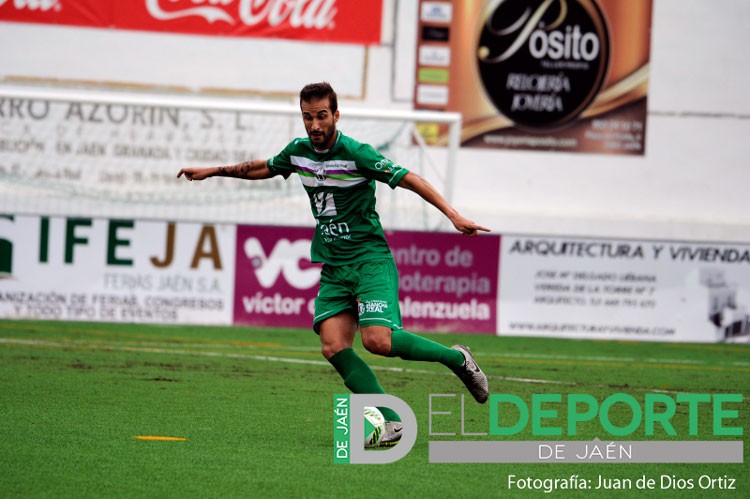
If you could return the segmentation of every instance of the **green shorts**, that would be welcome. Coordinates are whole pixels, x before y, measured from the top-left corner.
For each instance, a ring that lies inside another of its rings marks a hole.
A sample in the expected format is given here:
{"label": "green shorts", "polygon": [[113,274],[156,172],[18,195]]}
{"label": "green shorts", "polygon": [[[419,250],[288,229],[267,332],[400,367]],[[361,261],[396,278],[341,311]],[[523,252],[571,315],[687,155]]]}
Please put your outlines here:
{"label": "green shorts", "polygon": [[385,326],[394,330],[402,328],[401,316],[398,298],[398,273],[393,258],[385,258],[341,266],[323,265],[320,281],[319,293],[315,300],[314,331],[319,333],[320,323],[326,319],[348,310],[353,312],[360,326],[379,325]]}

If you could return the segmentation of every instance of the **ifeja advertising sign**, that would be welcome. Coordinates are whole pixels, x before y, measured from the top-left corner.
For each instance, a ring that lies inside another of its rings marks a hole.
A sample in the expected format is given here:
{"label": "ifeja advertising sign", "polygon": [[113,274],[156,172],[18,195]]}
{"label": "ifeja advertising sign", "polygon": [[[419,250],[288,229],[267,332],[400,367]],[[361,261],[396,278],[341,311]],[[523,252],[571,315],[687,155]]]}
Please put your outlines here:
{"label": "ifeja advertising sign", "polygon": [[[466,433],[464,396],[452,394],[429,394],[427,432],[430,437],[428,455],[429,463],[743,463],[743,441],[719,438],[744,436],[740,411],[744,396],[739,393],[646,393],[641,399],[627,393],[613,393],[600,400],[589,394],[532,394],[529,399],[505,392],[489,396],[486,431]],[[387,464],[403,458],[412,450],[417,438],[418,428],[415,414],[404,401],[392,395],[378,394],[351,394],[334,396],[334,462],[340,464]],[[400,415],[403,426],[401,441],[392,448],[375,451],[365,449],[363,437],[365,429],[363,413],[367,406],[388,407]],[[520,435],[546,438],[546,440],[506,440]],[[678,405],[688,415],[675,420]],[[635,437],[636,440],[611,441],[609,437]],[[581,440],[582,435],[599,435],[590,440]],[[556,437],[574,437],[569,440],[548,440]],[[470,440],[456,440],[455,437],[470,437]],[[450,427],[455,431],[440,431]]]}

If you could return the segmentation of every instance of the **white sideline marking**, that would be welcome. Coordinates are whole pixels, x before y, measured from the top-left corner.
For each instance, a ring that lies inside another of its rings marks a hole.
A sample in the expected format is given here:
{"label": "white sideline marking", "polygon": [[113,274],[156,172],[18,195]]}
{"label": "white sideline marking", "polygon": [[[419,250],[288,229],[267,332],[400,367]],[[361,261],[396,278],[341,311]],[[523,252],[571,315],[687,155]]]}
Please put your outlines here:
{"label": "white sideline marking", "polygon": [[[90,350],[98,350],[121,351],[163,354],[190,355],[197,356],[254,360],[320,366],[331,366],[327,361],[300,359],[272,356],[203,351],[141,347],[119,346],[104,344],[94,344],[86,342],[58,342],[42,340],[32,340],[9,338],[0,338],[0,344],[11,344],[58,348],[78,347]],[[543,384],[574,385],[576,383],[554,380],[547,380],[527,378],[496,376],[487,376],[491,379],[526,383]],[[370,366],[374,370],[414,374],[441,375],[454,375],[447,373],[440,373],[435,371],[396,367],[376,366]]]}
{"label": "white sideline marking", "polygon": [[[126,351],[147,353],[187,355],[221,358],[231,358],[306,365],[325,366],[331,366],[327,361],[272,356],[191,350],[147,347],[141,346],[120,346],[103,343],[97,343],[76,341],[60,342],[41,340],[31,340],[11,338],[0,338],[0,344],[15,344],[58,348],[77,347],[92,350]],[[709,365],[703,361],[672,359],[646,359],[607,357],[574,357],[561,355],[539,354],[522,354],[502,353],[484,354],[480,353],[477,357],[537,359],[580,361],[591,361],[619,363],[637,361],[656,364],[671,363],[678,364]],[[576,386],[578,383],[557,380],[487,375],[488,379],[533,384],[544,384],[570,386]],[[370,366],[373,370],[414,374],[438,375],[453,376],[453,374],[435,371],[408,368],[380,366]],[[285,346],[269,347],[295,351],[318,351],[318,348]],[[203,344],[188,344],[198,347],[212,347],[216,348],[237,347],[236,345],[222,344],[207,345]],[[736,361],[726,364],[731,367],[744,367],[750,364],[746,362]],[[170,345],[165,343],[137,342],[141,344]],[[665,393],[680,393],[669,390],[650,390]],[[262,348],[260,347],[238,345],[243,348]]]}
{"label": "white sideline marking", "polygon": [[571,356],[563,355],[545,354],[485,353],[474,354],[475,357],[490,357],[509,358],[532,359],[555,360],[565,360],[621,363],[627,362],[667,363],[705,365],[704,361],[688,359],[664,359],[650,358],[618,357],[596,356]]}

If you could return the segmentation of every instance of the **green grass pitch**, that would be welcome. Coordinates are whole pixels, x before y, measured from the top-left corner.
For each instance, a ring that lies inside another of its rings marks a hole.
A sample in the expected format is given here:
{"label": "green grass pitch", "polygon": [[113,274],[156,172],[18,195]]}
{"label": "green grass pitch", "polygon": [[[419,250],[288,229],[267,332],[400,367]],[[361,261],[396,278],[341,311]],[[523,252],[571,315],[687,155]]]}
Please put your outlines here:
{"label": "green grass pitch", "polygon": [[[414,449],[401,461],[385,465],[333,465],[333,394],[346,392],[337,374],[320,355],[317,337],[311,331],[207,327],[5,321],[0,323],[0,497],[439,497],[633,497],[642,494],[637,490],[576,491],[508,490],[508,476],[555,479],[577,475],[595,481],[599,475],[607,479],[671,476],[696,480],[693,490],[655,490],[644,497],[750,497],[748,434],[750,430],[750,345],[643,343],[441,335],[425,335],[444,344],[467,343],[488,375],[491,393],[513,393],[528,401],[532,393],[588,393],[600,400],[613,393],[627,393],[641,401],[646,393],[738,393],[744,395],[735,425],[744,427],[743,437],[705,437],[711,433],[710,409],[702,408],[698,420],[700,436],[685,436],[689,422],[688,408],[681,403],[672,421],[682,440],[744,439],[744,464],[636,464],[632,463],[428,464],[428,429],[428,394],[466,394],[464,432],[488,431],[488,409],[473,402],[455,376],[442,366],[371,356],[357,344],[357,350],[374,367],[385,390],[407,402],[417,415],[420,430]],[[610,439],[597,424],[582,424],[576,437],[539,438],[526,431],[515,440]],[[703,475],[735,479],[734,490],[702,490],[696,482]],[[431,429],[436,432],[462,431],[454,417]],[[628,440],[671,439],[663,433],[647,438],[640,427]],[[185,439],[176,441],[142,441],[136,436],[167,436]],[[625,425],[627,410],[612,411],[613,422]]]}

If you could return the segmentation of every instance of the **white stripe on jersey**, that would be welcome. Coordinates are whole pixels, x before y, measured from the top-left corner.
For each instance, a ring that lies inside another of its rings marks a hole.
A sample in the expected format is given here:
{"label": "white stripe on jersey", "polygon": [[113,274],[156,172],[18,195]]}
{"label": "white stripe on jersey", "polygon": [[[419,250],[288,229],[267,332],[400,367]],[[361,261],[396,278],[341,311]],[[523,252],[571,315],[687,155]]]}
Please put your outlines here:
{"label": "white stripe on jersey", "polygon": [[[330,160],[321,162],[317,162],[305,157],[299,156],[291,156],[290,159],[292,164],[297,167],[297,172],[303,185],[310,187],[350,187],[368,181],[368,179],[358,173],[355,162],[343,160]],[[333,178],[329,175],[341,175],[341,177]]]}

